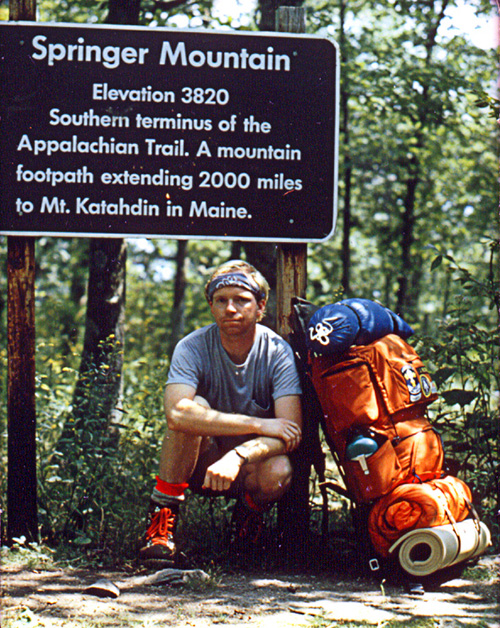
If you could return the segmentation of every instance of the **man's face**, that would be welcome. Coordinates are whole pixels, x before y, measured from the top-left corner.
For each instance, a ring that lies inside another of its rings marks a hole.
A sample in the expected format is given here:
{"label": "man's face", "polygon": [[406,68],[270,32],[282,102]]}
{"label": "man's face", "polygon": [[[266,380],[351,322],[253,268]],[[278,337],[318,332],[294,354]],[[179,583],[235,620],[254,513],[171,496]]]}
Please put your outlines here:
{"label": "man's face", "polygon": [[210,307],[216,323],[223,334],[232,335],[236,335],[243,334],[254,328],[265,307],[265,300],[258,303],[253,293],[242,288],[233,286],[221,288],[214,293],[211,305]]}

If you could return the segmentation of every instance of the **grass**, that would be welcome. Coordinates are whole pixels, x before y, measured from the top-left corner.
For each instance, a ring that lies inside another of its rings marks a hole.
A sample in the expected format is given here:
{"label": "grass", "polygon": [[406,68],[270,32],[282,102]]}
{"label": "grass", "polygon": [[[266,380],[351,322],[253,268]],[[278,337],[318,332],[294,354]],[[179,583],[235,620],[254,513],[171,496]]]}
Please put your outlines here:
{"label": "grass", "polygon": [[27,543],[25,539],[21,538],[16,540],[12,547],[1,546],[0,551],[0,559],[4,567],[15,567],[31,570],[39,569],[42,570],[51,570],[56,568],[55,563],[55,551],[49,547],[36,543]]}
{"label": "grass", "polygon": [[164,624],[160,621],[148,619],[138,620],[124,617],[120,618],[111,616],[106,618],[92,619],[85,618],[81,619],[72,618],[71,620],[64,618],[41,617],[35,614],[26,607],[15,607],[2,610],[2,628],[161,628]]}
{"label": "grass", "polygon": [[466,568],[463,573],[463,578],[478,582],[487,582],[494,579],[498,577],[498,566],[493,563],[486,565],[476,565]]}

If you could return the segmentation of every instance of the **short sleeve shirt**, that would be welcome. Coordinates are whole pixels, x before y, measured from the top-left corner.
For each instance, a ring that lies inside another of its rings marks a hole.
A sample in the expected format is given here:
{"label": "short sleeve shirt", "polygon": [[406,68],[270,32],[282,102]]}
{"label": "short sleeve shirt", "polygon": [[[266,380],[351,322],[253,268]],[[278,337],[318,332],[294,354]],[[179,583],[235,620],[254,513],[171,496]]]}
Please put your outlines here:
{"label": "short sleeve shirt", "polygon": [[236,365],[230,358],[222,346],[218,326],[214,323],[189,334],[177,344],[172,357],[167,384],[186,384],[195,388],[197,394],[205,398],[211,407],[223,412],[237,413],[264,418],[273,417],[273,402],[280,397],[301,394],[301,389],[292,349],[278,334],[266,327],[258,324],[254,343],[244,364]]}

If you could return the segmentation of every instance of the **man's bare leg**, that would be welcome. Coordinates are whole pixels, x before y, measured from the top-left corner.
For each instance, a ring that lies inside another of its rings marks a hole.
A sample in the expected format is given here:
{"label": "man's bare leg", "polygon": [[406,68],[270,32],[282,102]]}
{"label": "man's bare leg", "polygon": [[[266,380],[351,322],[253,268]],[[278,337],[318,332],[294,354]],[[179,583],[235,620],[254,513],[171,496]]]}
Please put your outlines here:
{"label": "man's bare leg", "polygon": [[[159,467],[159,477],[163,480],[170,483],[184,483],[188,482],[192,475],[196,466],[200,452],[209,444],[209,439],[204,439],[200,437],[172,431],[167,429],[162,445]],[[203,397],[195,396],[194,401],[208,408],[209,404]]]}
{"label": "man's bare leg", "polygon": [[[171,430],[167,428],[161,450],[157,484],[153,491],[148,516],[147,532],[145,542],[139,553],[145,559],[159,559],[173,561],[176,553],[175,538],[175,533],[180,505],[184,498],[184,492],[193,473],[197,463],[201,449],[209,445],[210,439],[194,436]],[[203,399],[196,397],[196,401],[206,403]]]}
{"label": "man's bare leg", "polygon": [[170,431],[168,427],[162,444],[159,467],[159,477],[166,482],[173,483],[184,483],[188,482],[192,475],[199,457],[200,449],[203,440],[201,437]]}
{"label": "man's bare leg", "polygon": [[288,456],[284,455],[278,455],[256,464],[249,464],[244,481],[244,486],[252,498],[255,503],[264,507],[273,502],[277,501],[286,493],[290,486],[292,478],[292,467]]}

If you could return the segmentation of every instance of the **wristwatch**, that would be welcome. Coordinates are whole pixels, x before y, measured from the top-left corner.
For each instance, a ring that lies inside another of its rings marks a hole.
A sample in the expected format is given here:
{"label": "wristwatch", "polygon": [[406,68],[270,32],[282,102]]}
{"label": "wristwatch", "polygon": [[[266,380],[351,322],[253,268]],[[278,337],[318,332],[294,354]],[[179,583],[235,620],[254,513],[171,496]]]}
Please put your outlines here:
{"label": "wristwatch", "polygon": [[248,452],[243,447],[244,451],[243,452],[239,445],[234,448],[234,450],[237,454],[244,462],[244,463],[248,462]]}

